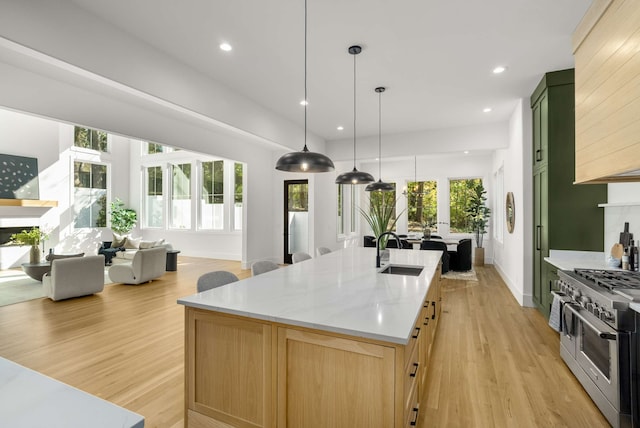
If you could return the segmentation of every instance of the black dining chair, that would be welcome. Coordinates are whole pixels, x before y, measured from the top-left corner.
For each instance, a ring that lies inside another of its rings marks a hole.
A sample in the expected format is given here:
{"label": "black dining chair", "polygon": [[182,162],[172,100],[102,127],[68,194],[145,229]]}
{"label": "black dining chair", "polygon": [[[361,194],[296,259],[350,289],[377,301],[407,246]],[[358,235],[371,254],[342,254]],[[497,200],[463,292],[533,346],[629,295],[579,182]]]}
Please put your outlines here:
{"label": "black dining chair", "polygon": [[443,274],[449,271],[450,259],[449,254],[447,250],[447,246],[444,242],[440,241],[425,240],[421,242],[420,249],[423,250],[441,250],[443,253],[441,258],[442,262],[442,267],[441,271]]}
{"label": "black dining chair", "polygon": [[472,239],[461,239],[457,246],[457,250],[448,252],[450,257],[449,266],[451,270],[456,271],[467,271],[471,270],[472,266],[472,262],[471,258],[472,254]]}
{"label": "black dining chair", "polygon": [[376,240],[375,236],[366,235],[362,238],[364,239],[363,246],[366,247],[376,247]]}
{"label": "black dining chair", "polygon": [[[404,249],[413,249],[413,245],[410,243],[405,239],[400,239],[400,242],[402,246],[401,248]],[[395,239],[388,239],[386,247],[389,248],[397,248],[397,243]]]}

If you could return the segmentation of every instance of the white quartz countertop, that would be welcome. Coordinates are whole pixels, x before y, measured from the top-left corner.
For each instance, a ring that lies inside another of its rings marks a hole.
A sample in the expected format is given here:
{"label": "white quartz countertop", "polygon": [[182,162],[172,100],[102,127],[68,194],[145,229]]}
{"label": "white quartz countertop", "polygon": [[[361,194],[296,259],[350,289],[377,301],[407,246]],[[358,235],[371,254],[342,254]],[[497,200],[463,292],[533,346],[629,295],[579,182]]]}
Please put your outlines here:
{"label": "white quartz countertop", "polygon": [[595,269],[610,270],[615,269],[608,265],[606,259],[604,252],[575,251],[555,250],[550,250],[549,257],[545,257],[544,260],[561,270],[588,269]]}
{"label": "white quartz countertop", "polygon": [[57,428],[123,428],[127,427],[140,428],[144,427],[144,417],[102,399],[72,387],[8,360],[0,357],[0,426],[15,428],[34,428],[38,427]]}
{"label": "white quartz countertop", "polygon": [[402,344],[407,343],[440,259],[442,251],[390,249],[390,264],[425,266],[419,277],[378,273],[382,268],[375,268],[375,248],[356,247],[344,249],[221,287],[179,299],[178,303],[192,307],[239,315],[253,318]]}

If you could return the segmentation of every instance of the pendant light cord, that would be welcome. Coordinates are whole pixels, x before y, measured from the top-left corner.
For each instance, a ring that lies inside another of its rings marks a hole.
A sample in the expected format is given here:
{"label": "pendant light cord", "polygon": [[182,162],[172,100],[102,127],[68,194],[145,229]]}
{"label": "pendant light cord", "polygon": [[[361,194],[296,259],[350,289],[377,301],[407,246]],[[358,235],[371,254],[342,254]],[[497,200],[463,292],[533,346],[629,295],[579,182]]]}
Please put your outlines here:
{"label": "pendant light cord", "polygon": [[379,93],[378,91],[379,99],[379,180],[381,180],[381,95],[382,91],[380,91]]}
{"label": "pendant light cord", "polygon": [[303,151],[307,151],[307,109],[308,105],[307,94],[307,0],[305,0],[304,7],[304,13],[305,17],[304,22],[304,104],[304,147]]}
{"label": "pendant light cord", "polygon": [[354,73],[353,77],[354,87],[354,101],[353,128],[354,142],[353,146],[354,160],[354,170],[356,167],[356,58],[357,54],[353,54],[354,62]]}

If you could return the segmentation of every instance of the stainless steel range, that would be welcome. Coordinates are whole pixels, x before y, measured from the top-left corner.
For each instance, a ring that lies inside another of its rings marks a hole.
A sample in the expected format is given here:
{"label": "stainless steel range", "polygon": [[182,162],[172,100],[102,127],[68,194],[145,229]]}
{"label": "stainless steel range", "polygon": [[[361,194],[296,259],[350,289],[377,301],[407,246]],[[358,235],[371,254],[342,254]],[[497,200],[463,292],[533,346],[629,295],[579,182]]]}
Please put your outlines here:
{"label": "stainless steel range", "polygon": [[561,312],[562,327],[560,337],[560,352],[563,359],[613,427],[640,427],[638,403],[638,359],[640,343],[637,338],[640,328],[639,315],[628,306],[634,301],[640,302],[640,272],[577,269],[573,271],[560,271],[555,292],[563,303],[554,307]]}

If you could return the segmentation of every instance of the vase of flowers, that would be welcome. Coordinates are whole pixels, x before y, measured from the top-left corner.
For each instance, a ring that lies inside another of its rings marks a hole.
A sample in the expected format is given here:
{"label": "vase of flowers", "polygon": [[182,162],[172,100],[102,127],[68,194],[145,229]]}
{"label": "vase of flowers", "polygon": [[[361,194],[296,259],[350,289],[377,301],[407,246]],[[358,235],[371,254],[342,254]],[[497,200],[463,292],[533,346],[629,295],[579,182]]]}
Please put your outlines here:
{"label": "vase of flowers", "polygon": [[30,251],[30,263],[35,264],[40,263],[41,258],[40,253],[39,244],[47,239],[47,234],[37,227],[33,227],[29,230],[22,230],[21,232],[10,235],[10,243],[17,245],[27,245],[31,246]]}

